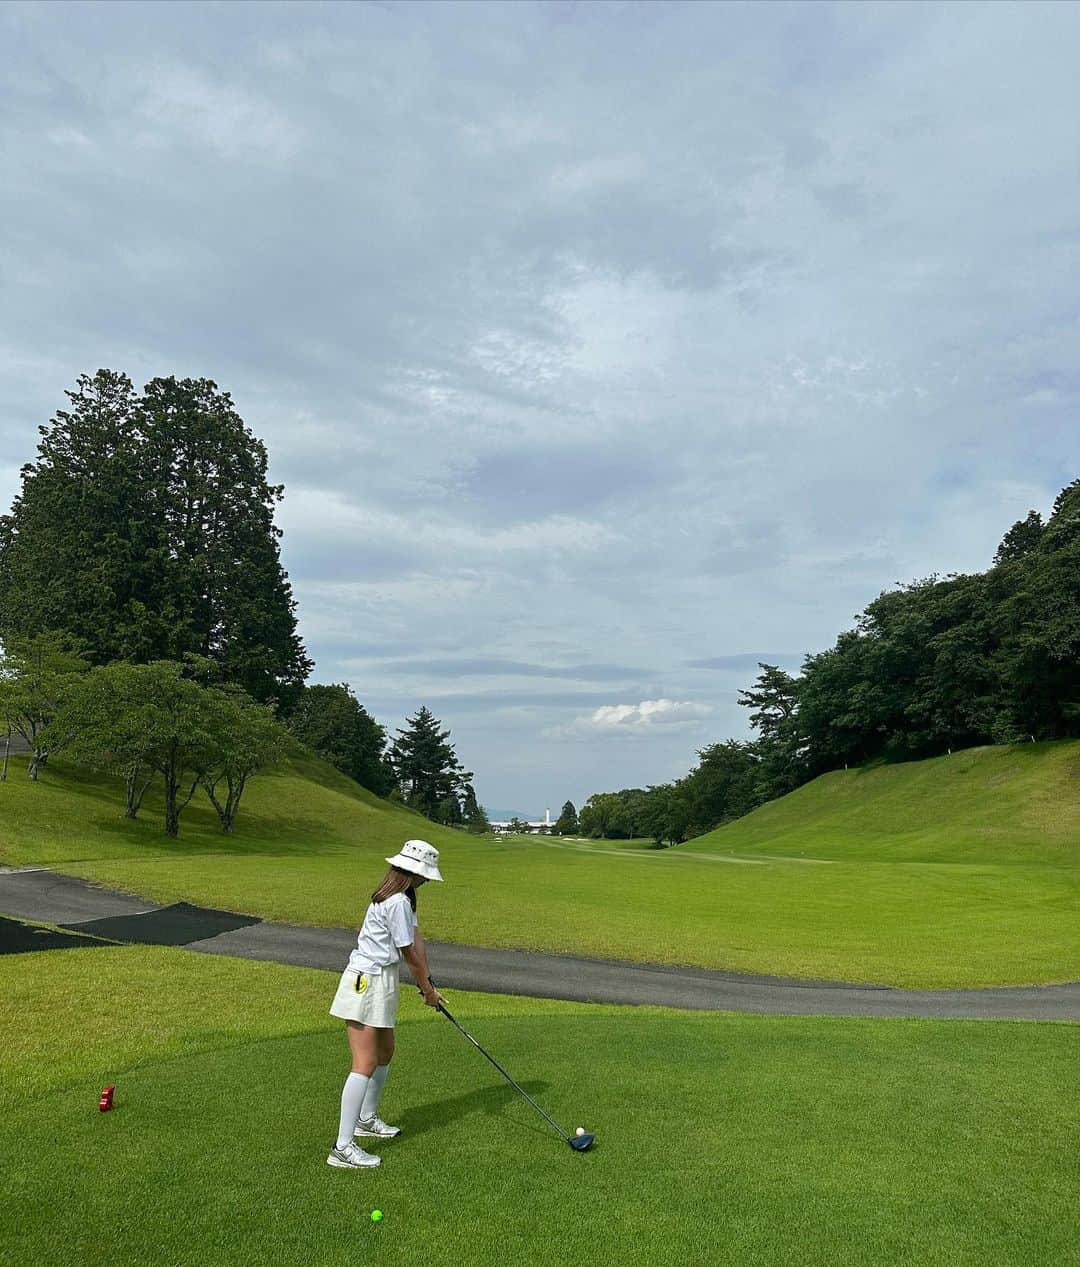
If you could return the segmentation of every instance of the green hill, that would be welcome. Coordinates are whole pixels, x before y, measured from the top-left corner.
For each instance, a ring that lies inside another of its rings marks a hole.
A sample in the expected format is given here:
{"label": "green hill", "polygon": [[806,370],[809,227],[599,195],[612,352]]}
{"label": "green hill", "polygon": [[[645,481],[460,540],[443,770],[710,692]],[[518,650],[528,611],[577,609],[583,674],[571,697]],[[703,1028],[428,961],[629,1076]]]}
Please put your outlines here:
{"label": "green hill", "polygon": [[1064,742],[976,748],[924,761],[832,772],[730,824],[686,844],[683,849],[780,855],[790,853],[833,859],[873,858],[933,862],[1080,862],[1080,741]]}
{"label": "green hill", "polygon": [[149,792],[137,821],[122,818],[123,798],[116,781],[57,761],[46,766],[36,786],[25,779],[26,758],[13,758],[8,782],[0,786],[0,864],[44,863],[62,869],[64,863],[113,858],[158,859],[204,855],[239,855],[250,859],[356,851],[358,846],[394,851],[409,837],[420,836],[439,846],[461,841],[461,833],[438,827],[416,812],[375,796],[322,760],[298,748],[274,769],[253,778],[246,789],[234,834],[221,833],[216,814],[200,790],[182,816],[180,837],[172,841],[162,834],[162,798]]}
{"label": "green hill", "polygon": [[43,864],[160,901],[189,901],[296,923],[355,927],[390,855],[411,835],[430,839],[441,851],[446,884],[426,886],[421,897],[421,925],[429,939],[794,976],[931,987],[1034,983],[1080,979],[1080,874],[1077,775],[1080,741],[983,750],[933,761],[829,775],[739,821],[677,849],[616,848],[536,838],[477,838],[444,828],[365,792],[323,762],[298,755],[250,783],[235,835],[222,836],[211,808],[195,798],[175,842],[162,834],[158,805],[149,800],[138,822],[125,820],[116,786],[60,763],[48,765],[36,786],[24,778],[25,759],[15,758],[8,782],[0,786],[0,864]]}

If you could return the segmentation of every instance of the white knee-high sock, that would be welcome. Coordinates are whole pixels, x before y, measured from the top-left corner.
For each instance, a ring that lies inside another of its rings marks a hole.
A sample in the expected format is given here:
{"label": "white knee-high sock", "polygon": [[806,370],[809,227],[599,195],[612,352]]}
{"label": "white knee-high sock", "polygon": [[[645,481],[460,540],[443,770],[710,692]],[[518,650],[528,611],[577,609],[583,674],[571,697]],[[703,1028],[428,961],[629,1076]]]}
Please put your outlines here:
{"label": "white knee-high sock", "polygon": [[370,1080],[367,1076],[353,1072],[346,1078],[341,1097],[341,1109],[336,1147],[340,1149],[353,1142],[354,1129]]}
{"label": "white knee-high sock", "polygon": [[367,1089],[360,1109],[360,1120],[370,1121],[376,1114],[384,1085],[390,1069],[389,1063],[378,1066],[369,1080]]}

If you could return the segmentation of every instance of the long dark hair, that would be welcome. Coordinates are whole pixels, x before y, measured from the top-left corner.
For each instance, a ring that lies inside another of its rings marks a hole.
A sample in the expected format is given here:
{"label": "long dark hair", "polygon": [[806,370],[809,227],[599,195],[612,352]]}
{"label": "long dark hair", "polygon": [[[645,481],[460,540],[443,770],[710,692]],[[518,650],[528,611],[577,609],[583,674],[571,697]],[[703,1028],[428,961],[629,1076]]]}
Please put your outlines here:
{"label": "long dark hair", "polygon": [[413,874],[395,866],[390,866],[380,885],[372,894],[371,901],[375,903],[379,903],[398,893],[406,892],[412,908],[415,913],[417,903],[415,891],[413,884],[417,877]]}

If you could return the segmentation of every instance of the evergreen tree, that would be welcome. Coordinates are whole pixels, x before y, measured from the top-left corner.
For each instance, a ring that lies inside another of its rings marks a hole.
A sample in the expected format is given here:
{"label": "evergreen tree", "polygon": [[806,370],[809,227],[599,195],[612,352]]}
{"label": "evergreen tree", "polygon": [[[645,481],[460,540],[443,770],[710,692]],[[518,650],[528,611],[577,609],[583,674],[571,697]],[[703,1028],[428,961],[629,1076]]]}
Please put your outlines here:
{"label": "evergreen tree", "polygon": [[760,674],[751,688],[739,691],[738,704],[751,709],[750,720],[759,737],[755,745],[758,762],[757,776],[762,785],[763,797],[767,799],[786,794],[805,781],[804,761],[806,746],[798,723],[798,681],[777,666],[759,662]]}
{"label": "evergreen tree", "polygon": [[289,703],[312,668],[296,631],[295,604],[279,553],[280,530],[273,523],[273,509],[284,489],[267,481],[268,452],[235,412],[230,396],[210,380],[155,378],[146,387],[137,412],[143,438],[151,522],[156,536],[161,583],[159,612],[170,621],[173,644],[169,658],[180,659],[189,651],[211,658],[223,665],[225,679],[243,686],[255,699],[277,698]]}
{"label": "evergreen tree", "polygon": [[482,835],[490,832],[491,826],[484,808],[478,803],[474,789],[470,782],[466,787],[462,810],[462,819],[466,830],[472,834]]}
{"label": "evergreen tree", "polygon": [[45,630],[61,631],[80,640],[98,663],[129,656],[159,644],[162,630],[153,609],[148,562],[152,546],[136,422],[137,402],[131,381],[124,375],[101,369],[94,377],[80,375],[75,391],[66,392],[73,408],[58,411],[49,426],[39,427],[38,460],[21,468],[22,486],[9,514],[0,516],[0,635],[5,641],[30,638]]}
{"label": "evergreen tree", "polygon": [[451,732],[440,728],[441,724],[424,705],[414,717],[408,717],[406,726],[398,730],[389,755],[389,760],[407,805],[438,821],[441,805],[450,797],[458,798],[473,777],[458,762],[453,746],[447,742]]}
{"label": "evergreen tree", "polygon": [[559,817],[554,826],[555,834],[563,836],[577,834],[579,830],[578,815],[574,804],[568,800],[563,806]]}
{"label": "evergreen tree", "polygon": [[218,661],[227,680],[240,684],[258,699],[289,702],[312,667],[296,632],[295,605],[280,559],[273,509],[283,490],[267,482],[267,451],[236,414],[229,396],[209,380],[155,378],[137,399],[126,375],[101,369],[94,377],[80,376],[68,410],[61,410],[41,433],[37,462],[22,468],[22,488],[9,514],[0,518],[0,637],[28,636],[43,629],[60,630],[83,641],[96,664],[121,659],[143,662],[199,655]]}

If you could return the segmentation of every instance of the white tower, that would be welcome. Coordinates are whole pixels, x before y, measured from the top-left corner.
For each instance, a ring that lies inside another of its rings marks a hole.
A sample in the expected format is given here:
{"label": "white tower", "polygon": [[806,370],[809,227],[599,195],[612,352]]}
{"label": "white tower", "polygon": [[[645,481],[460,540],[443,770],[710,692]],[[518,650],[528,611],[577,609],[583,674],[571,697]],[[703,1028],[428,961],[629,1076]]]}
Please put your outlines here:
{"label": "white tower", "polygon": [[551,825],[550,812],[550,808],[545,809],[545,826],[550,827]]}

